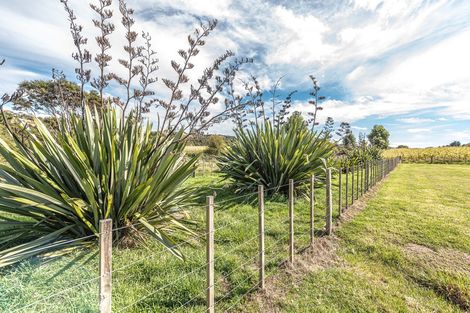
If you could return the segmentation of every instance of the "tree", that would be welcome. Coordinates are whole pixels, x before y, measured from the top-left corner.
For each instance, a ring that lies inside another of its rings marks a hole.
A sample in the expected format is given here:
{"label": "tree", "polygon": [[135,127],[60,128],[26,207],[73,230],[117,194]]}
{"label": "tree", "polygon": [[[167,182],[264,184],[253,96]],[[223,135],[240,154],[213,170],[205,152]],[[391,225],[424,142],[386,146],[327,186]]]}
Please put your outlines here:
{"label": "tree", "polygon": [[350,124],[346,122],[341,122],[340,127],[336,133],[339,136],[343,146],[348,149],[354,148],[356,145],[356,139],[353,133],[352,133]]}
{"label": "tree", "polygon": [[367,147],[367,144],[366,137],[365,133],[361,133],[363,132],[359,133],[358,144],[359,146],[363,148]]}
{"label": "tree", "polygon": [[400,149],[406,149],[410,147],[406,145],[405,145],[398,145],[397,148]]}
{"label": "tree", "polygon": [[[80,99],[81,94],[79,85],[65,79],[65,76],[60,78],[51,80],[40,80],[24,81],[19,84],[18,91],[22,95],[13,101],[13,108],[14,110],[31,112],[53,116],[57,117],[62,116],[64,112],[76,112],[81,108]],[[95,90],[90,92],[84,92],[85,102],[92,106],[100,106],[101,102],[99,95]]]}
{"label": "tree", "polygon": [[461,145],[460,141],[454,141],[450,143],[449,146],[453,147],[457,147],[461,146]]}
{"label": "tree", "polygon": [[389,146],[389,137],[390,135],[383,125],[374,125],[371,131],[367,137],[368,137],[369,141],[372,146],[377,147],[381,149],[387,149]]}
{"label": "tree", "polygon": [[353,133],[352,132],[343,136],[342,141],[343,146],[348,149],[353,149],[356,145],[356,139]]}

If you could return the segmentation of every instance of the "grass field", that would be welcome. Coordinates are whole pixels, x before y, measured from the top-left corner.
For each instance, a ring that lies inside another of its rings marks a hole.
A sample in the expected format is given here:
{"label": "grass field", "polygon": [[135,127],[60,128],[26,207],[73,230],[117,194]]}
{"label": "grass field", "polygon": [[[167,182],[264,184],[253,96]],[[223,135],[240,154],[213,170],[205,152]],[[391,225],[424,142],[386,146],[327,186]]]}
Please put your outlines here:
{"label": "grass field", "polygon": [[208,146],[187,146],[185,149],[185,153],[190,154],[202,154],[206,152],[210,149]]}
{"label": "grass field", "polygon": [[456,312],[470,310],[470,190],[470,167],[457,165],[418,165],[402,164],[379,189],[377,196],[368,203],[366,208],[350,222],[342,226],[338,232],[337,262],[332,265],[316,269],[305,275],[300,283],[291,277],[285,277],[277,283],[289,290],[277,306],[278,312]]}
{"label": "grass field", "polygon": [[[287,257],[288,228],[287,200],[280,195],[266,203],[266,246],[267,274],[277,278],[276,283],[281,285],[282,295],[273,308],[283,312],[404,312],[456,312],[468,305],[470,291],[469,268],[470,240],[469,201],[470,166],[452,165],[404,165],[400,166],[381,187],[377,195],[355,219],[339,228],[337,253],[338,265],[316,268],[295,281],[277,266]],[[113,312],[203,312],[205,295],[205,250],[202,242],[182,246],[188,261],[177,261],[150,240],[148,247],[130,250],[114,249],[113,258]],[[216,193],[216,311],[221,312],[234,305],[234,311],[262,312],[258,302],[240,299],[256,283],[257,231],[257,207],[251,203],[240,204],[242,199],[229,200],[235,197],[216,175],[193,178],[188,184],[199,187],[202,195]],[[11,312],[30,303],[34,304],[16,312],[97,312],[98,282],[92,279],[98,275],[97,256],[88,256],[91,260],[87,264],[76,263],[64,269],[72,257],[64,257],[46,263],[36,258],[0,272],[0,312]],[[308,199],[299,198],[296,202],[296,247],[299,251],[308,244]],[[316,230],[324,228],[324,189],[317,191]],[[193,208],[193,214],[203,228],[203,196],[200,205]]]}
{"label": "grass field", "polygon": [[[185,244],[182,249],[187,259],[186,263],[178,261],[167,252],[150,240],[148,246],[130,250],[114,249],[113,254],[113,267],[116,271],[113,275],[113,312],[203,312],[205,307],[205,245],[200,241],[191,246]],[[217,309],[220,310],[240,300],[241,296],[255,284],[257,272],[257,207],[255,203],[255,195],[249,199],[245,197],[232,200],[235,196],[229,187],[220,181],[220,177],[214,175],[193,177],[188,184],[198,187],[202,195],[211,195],[216,192],[215,226],[216,230],[216,293]],[[91,280],[98,275],[98,258],[93,254],[87,264],[74,264],[63,270],[73,257],[64,257],[47,263],[35,258],[0,273],[0,312],[9,312],[29,304],[34,304],[17,312],[96,312],[98,293],[98,280]],[[287,257],[288,229],[287,199],[281,196],[266,202],[266,252],[267,272],[272,273],[278,270],[278,264]],[[309,241],[308,233],[309,225],[308,200],[300,196],[296,202],[296,216],[297,222],[295,227],[298,249],[305,247]],[[320,203],[324,203],[324,190],[318,190],[318,199],[319,207],[316,216],[316,227],[321,230],[324,226],[324,210]],[[201,231],[204,227],[204,196],[201,196],[201,204],[193,208],[192,213],[199,223]]]}

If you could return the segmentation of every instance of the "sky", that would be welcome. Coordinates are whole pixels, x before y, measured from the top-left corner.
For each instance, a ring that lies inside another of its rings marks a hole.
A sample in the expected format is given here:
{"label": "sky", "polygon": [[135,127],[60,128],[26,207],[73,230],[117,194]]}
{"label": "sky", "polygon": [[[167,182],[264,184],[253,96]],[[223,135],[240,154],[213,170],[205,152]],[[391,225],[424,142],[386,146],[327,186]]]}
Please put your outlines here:
{"label": "sky", "polygon": [[[394,0],[337,0],[333,1],[279,0],[264,1],[200,0],[129,0],[128,5],[136,10],[136,30],[149,31],[160,61],[159,77],[172,77],[170,62],[175,57],[177,49],[186,48],[186,38],[200,22],[216,18],[220,22],[198,57],[194,77],[217,56],[229,48],[240,57],[252,57],[255,62],[244,67],[244,73],[257,76],[262,86],[267,89],[282,75],[281,93],[298,90],[292,106],[296,111],[309,112],[312,108],[307,102],[310,85],[309,74],[316,76],[321,84],[321,95],[326,97],[320,117],[320,123],[331,115],[338,125],[343,121],[351,123],[354,133],[368,132],[374,124],[382,124],[391,132],[391,146],[403,144],[412,147],[421,147],[445,145],[455,140],[470,144],[470,1]],[[67,17],[59,0],[0,0],[0,59],[7,59],[0,71],[0,93],[13,91],[20,81],[35,79],[50,79],[52,68],[63,69],[69,79],[74,79],[73,45],[68,29]],[[69,0],[89,40],[90,50],[95,50],[93,38],[97,30],[89,23],[94,14],[84,0]],[[116,55],[120,53],[123,29],[119,22],[118,11],[114,2],[117,29],[112,38]],[[210,128],[212,133],[232,134],[232,126],[229,121]],[[152,111],[149,118],[156,120],[156,112]],[[113,69],[120,66],[112,63]]]}

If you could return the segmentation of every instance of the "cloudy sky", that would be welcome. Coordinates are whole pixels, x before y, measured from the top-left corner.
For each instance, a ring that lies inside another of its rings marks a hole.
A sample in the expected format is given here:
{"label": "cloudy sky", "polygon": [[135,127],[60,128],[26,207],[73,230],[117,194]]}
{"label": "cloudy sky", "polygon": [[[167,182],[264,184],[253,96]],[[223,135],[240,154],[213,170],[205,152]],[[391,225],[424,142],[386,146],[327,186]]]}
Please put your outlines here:
{"label": "cloudy sky", "polygon": [[[160,62],[160,76],[167,77],[172,75],[169,65],[177,50],[186,46],[186,37],[201,20],[217,18],[220,22],[204,50],[198,57],[201,68],[226,49],[231,49],[239,56],[254,57],[255,63],[244,68],[246,72],[256,75],[266,89],[279,77],[285,75],[281,86],[284,92],[299,90],[293,108],[304,112],[308,111],[307,98],[309,86],[308,74],[318,77],[322,88],[321,93],[327,97],[321,119],[331,116],[338,122],[349,121],[356,132],[367,132],[375,124],[383,124],[391,133],[391,145],[405,144],[418,147],[448,144],[454,140],[470,143],[470,1],[396,0],[385,1],[375,0],[294,1],[282,0],[263,1],[199,0],[129,0],[127,4],[136,9],[136,29],[150,31]],[[11,92],[21,80],[49,78],[52,67],[64,70],[69,78],[73,78],[72,42],[67,29],[68,24],[63,8],[58,0],[0,0],[0,57],[7,61],[0,74],[0,92]],[[83,0],[69,0],[90,39],[97,33],[89,22],[93,14]],[[119,27],[113,37],[119,49],[122,32],[116,10],[115,24]],[[230,125],[226,124],[214,127],[213,132],[230,133]],[[89,48],[94,49],[92,39]]]}

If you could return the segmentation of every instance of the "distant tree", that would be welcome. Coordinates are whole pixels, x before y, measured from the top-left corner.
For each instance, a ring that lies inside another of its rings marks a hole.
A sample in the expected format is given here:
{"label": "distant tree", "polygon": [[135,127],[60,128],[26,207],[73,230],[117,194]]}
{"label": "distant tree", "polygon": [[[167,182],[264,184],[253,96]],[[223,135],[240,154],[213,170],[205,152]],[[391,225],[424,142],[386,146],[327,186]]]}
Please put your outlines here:
{"label": "distant tree", "polygon": [[[40,80],[24,81],[19,84],[18,91],[21,91],[21,96],[13,100],[13,109],[19,111],[42,114],[58,117],[63,115],[64,112],[69,113],[74,112],[78,112],[81,107],[80,99],[81,95],[80,86],[77,84],[67,80],[63,77],[51,80]],[[85,101],[91,105],[101,106],[101,101],[99,95],[95,90],[90,92],[84,92]]]}
{"label": "distant tree", "polygon": [[410,147],[406,145],[398,145],[397,148],[409,149],[408,148]]}
{"label": "distant tree", "polygon": [[327,119],[326,121],[323,129],[322,132],[323,133],[325,138],[331,139],[333,135],[334,129],[334,119],[331,117],[327,117]]}
{"label": "distant tree", "polygon": [[356,146],[356,138],[352,132],[347,134],[342,138],[342,143],[344,147],[350,149],[354,149]]}
{"label": "distant tree", "polygon": [[350,124],[346,122],[342,122],[339,128],[336,133],[340,138],[340,140],[342,144],[345,148],[350,149],[354,148],[356,145],[356,139],[353,133],[352,133]]}
{"label": "distant tree", "polygon": [[358,146],[363,148],[367,147],[367,145],[366,134],[361,132],[360,134],[359,132],[358,145]]}
{"label": "distant tree", "polygon": [[374,125],[371,131],[368,136],[367,136],[371,145],[378,148],[383,149],[387,149],[389,146],[389,137],[390,135],[383,125]]}
{"label": "distant tree", "polygon": [[461,146],[461,142],[459,141],[454,141],[450,143],[449,146],[453,147],[457,147]]}

